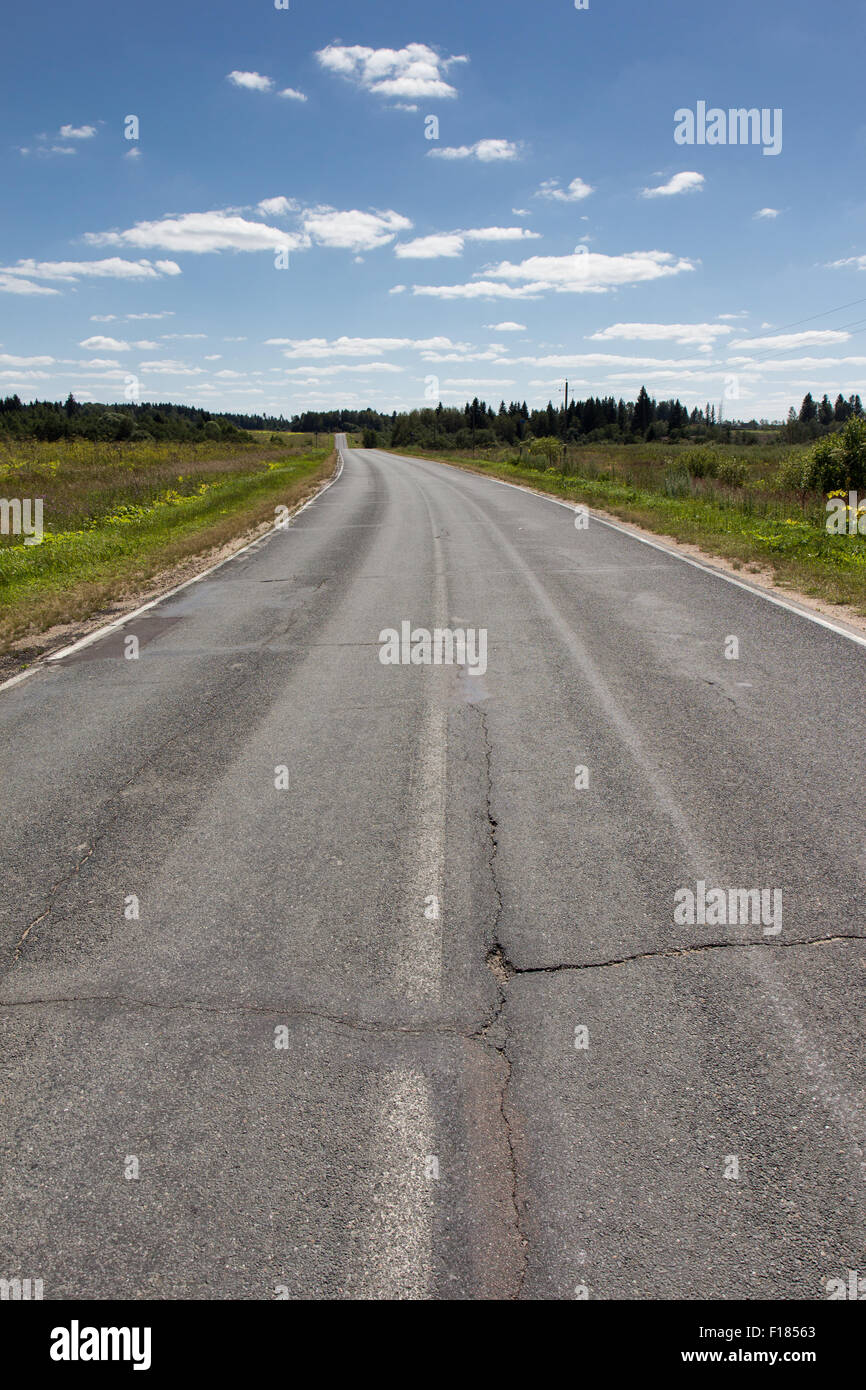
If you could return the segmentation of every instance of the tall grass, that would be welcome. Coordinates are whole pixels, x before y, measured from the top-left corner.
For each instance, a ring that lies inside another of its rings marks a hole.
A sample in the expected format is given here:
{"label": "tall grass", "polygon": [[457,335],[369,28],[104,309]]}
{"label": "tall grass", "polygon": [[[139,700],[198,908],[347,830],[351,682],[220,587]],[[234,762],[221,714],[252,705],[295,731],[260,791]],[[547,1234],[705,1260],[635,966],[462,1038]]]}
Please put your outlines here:
{"label": "tall grass", "polygon": [[301,435],[278,441],[179,443],[147,441],[124,443],[91,442],[78,439],[56,443],[0,441],[0,497],[43,498],[44,538],[40,545],[25,545],[21,536],[0,534],[0,653],[24,634],[37,633],[50,624],[85,617],[109,601],[123,597],[164,569],[217,546],[274,517],[276,505],[292,505],[331,469],[330,439],[323,435],[324,448],[310,449]]}

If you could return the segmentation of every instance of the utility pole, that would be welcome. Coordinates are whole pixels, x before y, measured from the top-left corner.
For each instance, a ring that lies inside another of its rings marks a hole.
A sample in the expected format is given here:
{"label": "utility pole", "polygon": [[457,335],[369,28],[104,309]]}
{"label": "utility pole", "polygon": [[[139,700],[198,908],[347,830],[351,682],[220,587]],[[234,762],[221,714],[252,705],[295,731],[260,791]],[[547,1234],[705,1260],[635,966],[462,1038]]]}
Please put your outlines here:
{"label": "utility pole", "polygon": [[568,390],[568,382],[566,379],[564,395],[565,399],[564,407],[563,440],[562,469],[563,476],[565,475],[567,456],[567,443],[566,439],[567,433]]}

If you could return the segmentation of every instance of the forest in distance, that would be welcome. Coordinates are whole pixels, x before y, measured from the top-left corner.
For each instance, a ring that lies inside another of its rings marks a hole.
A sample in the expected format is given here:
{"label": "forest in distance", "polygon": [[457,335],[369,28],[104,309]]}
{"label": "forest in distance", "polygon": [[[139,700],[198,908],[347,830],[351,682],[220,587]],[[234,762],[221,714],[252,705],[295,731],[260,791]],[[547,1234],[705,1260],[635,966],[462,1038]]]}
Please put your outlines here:
{"label": "forest in distance", "polygon": [[708,440],[745,444],[765,442],[775,437],[788,444],[800,443],[841,429],[850,418],[864,416],[860,393],[817,400],[808,391],[798,409],[791,405],[785,423],[726,418],[722,408],[710,403],[688,409],[678,398],[655,400],[643,386],[634,401],[594,396],[531,410],[525,401],[500,402],[498,409],[476,397],[462,407],[438,405],[390,414],[372,408],[305,411],[288,418],[249,413],[219,412],[172,402],[103,404],[77,401],[71,392],[64,402],[34,401],[24,404],[16,394],[0,400],[0,435],[49,441],[79,437],[104,441],[195,440],[237,440],[240,431],[362,434],[364,446],[479,448],[527,443],[538,438],[555,438],[567,443]]}

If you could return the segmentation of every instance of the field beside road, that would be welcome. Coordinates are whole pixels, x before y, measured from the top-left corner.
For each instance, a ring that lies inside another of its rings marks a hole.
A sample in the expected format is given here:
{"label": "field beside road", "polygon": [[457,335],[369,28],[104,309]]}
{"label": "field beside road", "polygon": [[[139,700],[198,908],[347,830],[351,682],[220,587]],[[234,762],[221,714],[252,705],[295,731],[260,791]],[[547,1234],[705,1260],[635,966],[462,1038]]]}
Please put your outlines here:
{"label": "field beside road", "polygon": [[399,454],[446,462],[597,508],[623,520],[730,561],[735,568],[772,574],[775,583],[830,604],[848,605],[860,614],[866,613],[866,535],[829,534],[825,495],[796,487],[798,475],[809,455],[809,446],[673,445],[669,443],[642,443],[629,446],[600,444],[568,447],[563,464],[546,467],[524,450],[522,457],[513,450],[461,451],[400,448]]}
{"label": "field beside road", "polygon": [[25,544],[21,534],[0,534],[0,657],[23,638],[36,637],[51,626],[87,619],[109,603],[133,596],[163,571],[229,544],[273,518],[278,505],[295,506],[333,470],[332,439],[321,435],[322,448],[313,447],[311,435],[263,435],[250,439],[197,442],[109,442],[74,439],[49,442],[0,439],[0,495],[8,499],[43,499],[44,534],[40,544]]}

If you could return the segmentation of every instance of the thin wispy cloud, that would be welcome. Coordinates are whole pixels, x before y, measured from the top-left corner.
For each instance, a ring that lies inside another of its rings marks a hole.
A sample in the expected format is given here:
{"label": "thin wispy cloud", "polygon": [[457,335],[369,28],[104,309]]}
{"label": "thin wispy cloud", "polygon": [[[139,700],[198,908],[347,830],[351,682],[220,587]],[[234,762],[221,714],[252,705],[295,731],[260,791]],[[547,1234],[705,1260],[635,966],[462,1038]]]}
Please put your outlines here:
{"label": "thin wispy cloud", "polygon": [[39,367],[52,365],[56,359],[48,355],[34,356],[18,356],[0,352],[0,365],[20,367]]}
{"label": "thin wispy cloud", "polygon": [[805,346],[814,346],[844,342],[850,339],[851,334],[843,330],[811,330],[798,333],[785,333],[749,339],[739,339],[732,341],[730,345],[731,349],[746,348],[753,350],[765,350],[769,349],[782,350]]}
{"label": "thin wispy cloud", "polygon": [[473,159],[482,163],[490,163],[515,160],[520,157],[520,147],[510,140],[498,138],[486,138],[472,144],[453,147],[433,148],[428,151],[428,156],[448,160],[456,160]]}
{"label": "thin wispy cloud", "polygon": [[540,234],[521,227],[489,227],[428,235],[408,242],[399,243],[394,247],[397,258],[430,259],[460,257],[463,253],[466,242],[495,242],[539,239]]}
{"label": "thin wispy cloud", "polygon": [[720,324],[701,323],[685,324],[635,323],[617,323],[587,336],[590,340],[603,341],[618,339],[650,341],[672,340],[682,344],[710,344],[734,331],[731,327]]}
{"label": "thin wispy cloud", "polygon": [[582,248],[571,255],[555,257],[531,257],[519,263],[503,262],[480,273],[482,278],[469,284],[445,286],[413,286],[414,294],[443,298],[532,298],[548,293],[602,293],[617,287],[670,277],[694,269],[693,261],[666,252],[652,251],[607,255]]}
{"label": "thin wispy cloud", "polygon": [[181,274],[180,267],[173,261],[160,260],[155,262],[145,259],[130,261],[115,256],[107,259],[87,261],[38,262],[34,260],[22,260],[11,266],[0,267],[0,273],[9,276],[21,276],[29,278],[62,281],[73,283],[79,279],[90,277],[129,280],[148,280]]}
{"label": "thin wispy cloud", "polygon": [[349,337],[345,336],[332,340],[321,338],[294,339],[286,338],[275,338],[266,340],[265,346],[276,346],[284,349],[282,355],[288,358],[307,357],[311,358],[339,356],[343,357],[372,356],[400,350],[411,349],[420,351],[454,347],[449,337],[438,336],[421,340],[403,337]]}

